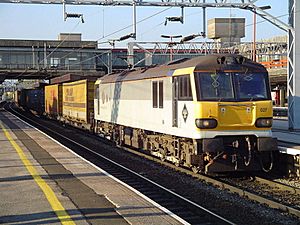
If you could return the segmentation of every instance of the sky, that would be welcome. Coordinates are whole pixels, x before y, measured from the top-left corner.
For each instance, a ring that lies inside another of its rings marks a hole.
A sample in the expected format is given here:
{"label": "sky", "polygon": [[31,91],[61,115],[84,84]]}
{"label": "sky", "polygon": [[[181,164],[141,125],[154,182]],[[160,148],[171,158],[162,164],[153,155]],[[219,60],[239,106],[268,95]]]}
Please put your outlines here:
{"label": "sky", "polygon": [[[67,5],[66,10],[69,13],[82,13],[84,16],[85,23],[81,23],[79,19],[71,19],[63,20],[63,9],[62,5],[57,5],[17,4],[13,3],[9,4],[0,3],[0,39],[19,39],[42,40],[57,40],[58,33],[82,33],[82,40],[105,42],[112,39],[117,39],[132,32],[132,27],[123,29],[132,24],[132,8],[123,6],[77,6]],[[181,16],[181,8],[159,7],[137,7],[137,21],[150,17],[137,25],[137,41],[144,42],[167,41],[159,36],[163,35],[181,35],[185,36],[200,33],[203,29],[202,12],[202,8],[184,8],[184,23],[174,22],[169,22],[166,27],[164,24],[165,17],[176,16]],[[218,17],[246,17],[246,37],[241,41],[251,41],[253,28],[253,14],[249,11],[231,8],[224,9],[212,8],[207,8],[207,19]],[[269,5],[273,8],[267,11],[274,16],[281,16],[280,19],[285,22],[287,21],[288,5],[288,0],[258,0],[255,4],[259,6]],[[259,22],[263,20],[259,16],[257,19],[257,40],[266,39],[275,36],[285,35],[285,32],[267,22]],[[125,47],[127,41],[116,43],[116,47]],[[199,38],[194,41],[202,41],[204,38]],[[206,2],[214,2],[214,0],[206,0]],[[237,0],[231,0],[231,2],[241,2]]]}

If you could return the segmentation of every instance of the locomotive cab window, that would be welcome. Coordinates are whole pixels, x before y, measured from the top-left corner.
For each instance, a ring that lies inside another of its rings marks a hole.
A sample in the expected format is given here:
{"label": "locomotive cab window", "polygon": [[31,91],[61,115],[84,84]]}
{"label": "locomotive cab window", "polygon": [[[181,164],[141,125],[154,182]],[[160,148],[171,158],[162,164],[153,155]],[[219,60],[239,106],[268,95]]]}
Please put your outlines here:
{"label": "locomotive cab window", "polygon": [[268,80],[266,74],[262,73],[240,72],[217,72],[205,73],[195,72],[195,78],[197,89],[197,96],[198,100],[207,101],[246,101],[269,100],[270,98],[270,92],[267,87],[268,87]]}
{"label": "locomotive cab window", "polygon": [[153,108],[163,108],[163,81],[153,81],[152,84],[152,98]]}
{"label": "locomotive cab window", "polygon": [[193,100],[192,98],[192,94],[190,81],[190,77],[189,75],[186,75],[182,76],[178,76],[178,94],[178,100]]}
{"label": "locomotive cab window", "polygon": [[265,74],[261,73],[248,73],[244,74],[234,73],[234,78],[236,82],[236,86],[238,98],[242,100],[254,100],[252,99],[258,100],[262,99],[263,100],[270,99],[270,98],[267,87],[268,86],[268,82],[265,78]]}

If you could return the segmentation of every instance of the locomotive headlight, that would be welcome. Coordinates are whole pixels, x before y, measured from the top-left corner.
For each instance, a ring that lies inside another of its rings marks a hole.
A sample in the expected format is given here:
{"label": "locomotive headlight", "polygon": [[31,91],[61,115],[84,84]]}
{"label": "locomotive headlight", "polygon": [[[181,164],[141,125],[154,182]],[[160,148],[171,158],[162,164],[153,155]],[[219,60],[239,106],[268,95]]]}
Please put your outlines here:
{"label": "locomotive headlight", "polygon": [[273,119],[271,118],[258,118],[256,121],[255,126],[259,128],[266,127],[271,127],[272,125]]}
{"label": "locomotive headlight", "polygon": [[202,129],[212,129],[216,127],[217,127],[217,120],[213,119],[196,119],[195,122],[197,128]]}

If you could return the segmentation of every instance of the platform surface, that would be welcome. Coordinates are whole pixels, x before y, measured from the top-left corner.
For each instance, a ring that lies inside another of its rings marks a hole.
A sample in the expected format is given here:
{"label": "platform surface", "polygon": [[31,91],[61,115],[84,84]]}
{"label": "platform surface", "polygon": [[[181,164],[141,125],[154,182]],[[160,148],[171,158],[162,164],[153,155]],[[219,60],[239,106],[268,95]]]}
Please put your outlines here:
{"label": "platform surface", "polygon": [[183,221],[171,215],[158,205],[150,201],[146,197],[123,185],[100,169],[87,162],[66,148],[4,110],[0,110],[0,216],[0,224],[7,224],[119,224],[182,224]]}

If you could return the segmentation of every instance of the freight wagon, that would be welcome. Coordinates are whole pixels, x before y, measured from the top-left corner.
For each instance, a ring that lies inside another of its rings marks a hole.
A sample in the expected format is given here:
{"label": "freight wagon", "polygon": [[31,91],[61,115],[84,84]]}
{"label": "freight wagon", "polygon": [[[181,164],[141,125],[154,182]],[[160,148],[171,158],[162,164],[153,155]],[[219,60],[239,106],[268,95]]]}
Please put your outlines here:
{"label": "freight wagon", "polygon": [[62,116],[62,85],[60,84],[53,84],[55,85],[51,85],[45,86],[45,113],[48,117],[53,118],[60,118],[58,117]]}
{"label": "freight wagon", "polygon": [[39,115],[42,115],[44,112],[44,90],[43,88],[39,88],[37,89],[24,89],[19,92],[15,92],[15,100],[17,104],[27,110],[30,110]]}
{"label": "freight wagon", "polygon": [[87,79],[83,80],[72,82],[68,83],[64,83],[62,87],[63,96],[62,101],[63,101],[62,106],[62,116],[61,120],[64,122],[69,123],[76,126],[88,129],[91,129],[93,120],[94,112],[94,107],[93,103],[94,97],[94,81],[90,81]]}

